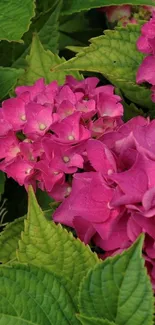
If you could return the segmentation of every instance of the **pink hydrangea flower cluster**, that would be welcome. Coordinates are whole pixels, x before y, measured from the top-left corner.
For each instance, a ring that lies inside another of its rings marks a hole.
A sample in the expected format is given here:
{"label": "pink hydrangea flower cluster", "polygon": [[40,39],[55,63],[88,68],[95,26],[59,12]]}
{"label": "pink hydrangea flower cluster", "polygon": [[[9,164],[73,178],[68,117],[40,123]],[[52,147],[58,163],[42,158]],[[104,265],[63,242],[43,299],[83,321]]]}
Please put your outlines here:
{"label": "pink hydrangea flower cluster", "polygon": [[129,18],[131,15],[131,8],[133,8],[129,5],[123,5],[121,6],[106,6],[102,8],[98,9],[101,11],[105,12],[107,18],[110,23],[114,23],[114,22],[119,20],[123,18]]}
{"label": "pink hydrangea flower cluster", "polygon": [[35,188],[37,186],[46,192],[57,201],[61,201],[66,196],[70,193],[71,187],[72,174],[87,167],[87,158],[85,154],[88,139],[95,138],[107,132],[116,128],[122,123],[123,107],[120,102],[121,98],[114,94],[114,87],[110,85],[98,87],[96,87],[99,81],[98,78],[88,78],[79,82],[71,76],[67,76],[66,82],[63,86],[59,86],[55,81],[46,86],[43,79],[38,80],[33,86],[23,86],[17,87],[15,91],[17,96],[4,101],[0,110],[0,170],[4,171],[8,177],[12,177],[21,185],[27,187],[30,183]]}
{"label": "pink hydrangea flower cluster", "polygon": [[146,82],[147,82],[153,86],[151,87],[152,93],[152,101],[155,102],[155,12],[153,12],[153,14],[152,18],[148,22],[143,25],[141,31],[141,35],[138,40],[137,43],[137,47],[139,51],[147,55],[144,59],[137,72],[136,82],[139,84]]}
{"label": "pink hydrangea flower cluster", "polygon": [[89,139],[86,144],[86,158],[89,169],[85,167],[85,172],[81,173],[75,173],[73,179],[72,190],[70,194],[55,211],[54,218],[55,222],[59,222],[75,229],[79,238],[87,244],[91,242],[101,248],[106,252],[103,258],[120,252],[131,245],[134,242],[141,232],[145,233],[144,255],[149,272],[151,276],[154,289],[155,289],[155,120],[151,121],[142,117],[136,117],[123,124],[118,129],[107,133],[96,139]]}
{"label": "pink hydrangea flower cluster", "polygon": [[143,6],[145,5],[139,6],[139,11],[134,13],[134,11],[135,7],[130,5],[123,5],[115,6],[117,5],[114,5],[110,6],[106,6],[99,9],[101,12],[105,12],[108,22],[111,23],[119,22],[122,23],[123,26],[125,26],[130,23],[131,24],[137,24],[139,19],[148,19],[153,13],[155,9],[155,7],[151,6]]}

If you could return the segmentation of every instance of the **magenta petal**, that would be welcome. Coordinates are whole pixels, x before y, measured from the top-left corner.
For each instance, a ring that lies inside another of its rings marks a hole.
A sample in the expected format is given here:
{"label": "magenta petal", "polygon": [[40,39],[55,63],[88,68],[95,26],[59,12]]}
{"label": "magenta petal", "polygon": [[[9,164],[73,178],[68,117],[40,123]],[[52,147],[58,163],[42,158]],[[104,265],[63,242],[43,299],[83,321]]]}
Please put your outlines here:
{"label": "magenta petal", "polygon": [[140,234],[141,232],[142,234],[142,227],[131,217],[130,217],[127,223],[127,232],[129,239],[133,242],[135,241]]}
{"label": "magenta petal", "polygon": [[108,219],[111,211],[108,206],[108,203],[112,196],[114,190],[107,188],[102,177],[100,173],[94,172],[88,172],[90,173],[76,174],[74,176],[72,187],[72,191],[68,198],[58,208],[54,214],[54,220],[61,223],[68,224],[69,220],[73,220],[73,217],[80,216],[91,222],[103,222]]}
{"label": "magenta petal", "polygon": [[143,230],[143,232],[145,232],[149,234],[154,240],[155,238],[155,219],[154,217],[147,219],[149,218],[144,217],[139,213],[133,213],[132,216],[133,218],[139,225]]}
{"label": "magenta petal", "polygon": [[99,236],[95,235],[94,237],[94,241],[96,245],[102,248],[103,250],[108,251],[114,250],[120,248],[124,248],[124,246],[126,246],[129,240],[128,236],[127,235],[126,224],[127,220],[126,219],[122,217],[115,226],[113,230],[107,240],[105,240]]}
{"label": "magenta petal", "polygon": [[12,127],[14,131],[18,131],[22,129],[23,126],[26,122],[25,107],[25,103],[22,99],[18,98],[11,98],[6,100],[5,100],[2,105],[2,109],[3,115],[7,122],[12,125]]}
{"label": "magenta petal", "polygon": [[86,145],[86,149],[89,161],[95,170],[98,171],[102,172],[107,175],[109,173],[114,173],[112,172],[116,171],[116,165],[115,160],[112,154],[108,148],[101,142],[99,140],[89,139]]}
{"label": "magenta petal", "polygon": [[30,94],[30,100],[33,101],[37,95],[38,94],[40,93],[45,89],[44,80],[42,77],[41,79],[37,80],[34,85],[30,86],[22,86],[16,87],[15,91],[18,96],[26,92]]}
{"label": "magenta petal", "polygon": [[145,210],[148,210],[154,207],[155,207],[155,187],[154,187],[150,189],[146,192],[145,193],[142,200],[142,203]]}
{"label": "magenta petal", "polygon": [[110,177],[113,181],[117,183],[123,193],[130,198],[133,198],[134,202],[130,201],[130,203],[140,202],[142,198],[143,195],[147,189],[148,185],[148,179],[147,172],[145,168],[143,160],[143,157],[139,154],[133,166],[128,170],[124,172],[120,173],[114,174]]}
{"label": "magenta petal", "polygon": [[151,48],[149,44],[148,38],[146,37],[147,36],[141,35],[138,40],[137,43],[137,47],[139,51],[143,53],[150,54],[151,52]]}
{"label": "magenta petal", "polygon": [[21,185],[21,186],[25,184],[28,177],[33,174],[34,170],[34,163],[31,163],[24,160],[20,157],[17,157],[14,161],[7,165],[5,170],[9,178],[10,177],[11,177]]}
{"label": "magenta petal", "polygon": [[143,61],[138,70],[136,80],[138,84],[145,82],[147,82],[153,85],[155,85],[155,57],[153,56],[147,56]]}
{"label": "magenta petal", "polygon": [[84,219],[85,218],[75,216],[73,219],[73,226],[76,230],[76,232],[78,236],[85,244],[89,244],[90,241],[96,232],[93,226],[89,221]]}

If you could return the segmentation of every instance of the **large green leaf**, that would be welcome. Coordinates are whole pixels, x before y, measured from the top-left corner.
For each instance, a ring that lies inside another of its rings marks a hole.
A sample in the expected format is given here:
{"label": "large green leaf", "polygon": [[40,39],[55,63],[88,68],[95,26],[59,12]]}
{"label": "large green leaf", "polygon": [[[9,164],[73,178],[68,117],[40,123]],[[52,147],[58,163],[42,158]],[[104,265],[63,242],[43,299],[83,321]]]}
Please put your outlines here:
{"label": "large green leaf", "polygon": [[24,72],[24,70],[20,69],[6,68],[0,67],[0,100],[4,98],[15,85],[16,84],[18,79]]}
{"label": "large green leaf", "polygon": [[29,28],[30,23],[32,18],[35,14],[34,8],[35,10],[34,0],[23,0],[25,1],[17,0],[2,0],[4,1],[0,1],[0,39],[4,40],[13,41],[20,41],[20,40],[23,35]]}
{"label": "large green leaf", "polygon": [[137,5],[146,5],[155,6],[155,4],[153,0],[88,0],[65,0],[63,4],[62,13],[62,15],[67,15],[84,10],[88,10],[94,8],[108,6],[117,5],[117,6],[125,4],[128,4],[136,6]]}
{"label": "large green leaf", "polygon": [[82,279],[87,273],[89,269],[97,264],[100,260],[98,259],[96,254],[92,253],[89,247],[84,245],[81,241],[74,238],[72,234],[63,229],[61,225],[57,225],[51,221],[50,222],[45,219],[42,211],[39,206],[37,202],[34,193],[30,187],[29,193],[29,197],[28,216],[25,222],[25,228],[20,241],[19,242],[19,249],[17,254],[20,262],[24,263],[28,262],[38,266],[42,265],[45,269],[49,271],[53,271],[57,273],[61,273],[62,276],[69,278],[72,282],[75,291],[74,293],[76,296],[76,290],[79,286]]}
{"label": "large green leaf", "polygon": [[72,298],[61,278],[54,274],[46,272],[37,267],[18,264],[11,266],[0,266],[0,295],[1,299],[0,308],[0,325],[51,325],[69,325],[73,324],[77,325],[80,323],[75,316],[75,312],[76,312]]}
{"label": "large green leaf", "polygon": [[151,94],[150,90],[144,86],[140,86],[136,84],[136,76],[137,70],[141,63],[144,57],[142,53],[138,52],[136,48],[136,42],[140,34],[141,25],[128,25],[126,28],[118,27],[114,30],[109,30],[105,31],[105,35],[91,39],[92,44],[76,55],[76,57],[70,60],[55,68],[55,72],[58,71],[62,71],[66,69],[74,71],[74,70],[89,71],[101,73],[112,83],[119,88],[120,88],[127,98],[136,103],[140,105],[151,109],[155,108],[155,104],[152,103],[150,94]]}
{"label": "large green leaf", "polygon": [[121,255],[106,259],[104,262],[98,265],[92,270],[88,274],[81,284],[79,299],[79,305],[80,313],[88,317],[95,317],[103,319],[105,318],[120,325],[128,324],[129,325],[137,325],[141,324],[146,325],[151,324],[153,313],[153,303],[154,305],[152,287],[144,265],[144,260],[142,257],[143,236],[141,236],[131,247]]}
{"label": "large green leaf", "polygon": [[20,238],[22,230],[24,229],[24,217],[21,217],[12,222],[8,224],[0,234],[0,262],[5,263],[6,263],[16,258],[16,250],[18,246],[18,242]]}
{"label": "large green leaf", "polygon": [[146,5],[155,6],[154,0],[88,0],[66,0],[63,3],[62,15],[70,14],[84,10],[88,10],[94,8],[106,6],[115,5],[131,4],[132,5]]}
{"label": "large green leaf", "polygon": [[115,325],[115,323],[111,322],[106,319],[92,318],[81,315],[77,315],[77,318],[81,321],[82,325]]}
{"label": "large green leaf", "polygon": [[[54,80],[57,80],[60,84],[64,82],[65,78],[65,77],[68,73],[69,72],[65,70],[61,72],[55,72],[53,67],[57,66],[62,63],[65,62],[65,58],[60,58],[58,55],[54,54],[48,50],[46,52],[43,47],[38,38],[37,34],[35,34],[33,38],[30,54],[27,58],[28,67],[26,69],[24,74],[19,81],[19,84],[32,84],[38,79],[43,77],[47,83],[49,83]],[[78,72],[74,72],[73,75],[78,78],[80,78],[80,76]],[[71,70],[69,74],[72,74]]]}

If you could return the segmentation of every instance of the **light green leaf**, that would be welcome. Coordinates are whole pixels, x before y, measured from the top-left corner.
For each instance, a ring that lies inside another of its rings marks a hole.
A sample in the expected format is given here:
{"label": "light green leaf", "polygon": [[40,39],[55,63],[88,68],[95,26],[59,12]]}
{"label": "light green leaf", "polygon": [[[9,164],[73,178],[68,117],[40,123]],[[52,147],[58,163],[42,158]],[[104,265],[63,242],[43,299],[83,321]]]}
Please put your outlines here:
{"label": "light green leaf", "polygon": [[18,79],[24,72],[24,70],[20,69],[7,68],[1,67],[0,67],[0,100],[4,98],[11,90],[15,85],[16,84]]}
{"label": "light green leaf", "polygon": [[0,325],[58,325],[62,324],[64,325],[79,324],[79,322],[76,318],[75,314],[76,310],[71,296],[61,278],[54,274],[46,272],[36,267],[19,264],[15,264],[12,266],[0,266],[0,295],[1,299],[0,308]]}
{"label": "light green leaf", "polygon": [[12,222],[8,224],[0,234],[0,262],[5,263],[6,263],[16,258],[16,250],[18,246],[18,242],[20,238],[22,230],[24,229],[24,217],[21,217]]}
{"label": "light green leaf", "polygon": [[155,6],[155,2],[152,0],[109,0],[86,0],[65,0],[63,3],[62,14],[65,15],[71,14],[82,11],[83,10],[88,10],[94,8],[106,6],[117,5],[129,4],[132,5],[146,5]]}
{"label": "light green leaf", "polygon": [[81,314],[88,317],[106,318],[108,320],[120,325],[137,325],[141,324],[146,325],[151,324],[153,316],[154,304],[152,287],[144,265],[144,260],[142,257],[143,236],[140,236],[133,246],[132,246],[122,254],[111,258],[107,258],[104,262],[98,265],[92,270],[88,274],[81,284],[79,299],[79,309]]}
{"label": "light green leaf", "polygon": [[[29,85],[34,83],[38,79],[43,77],[47,83],[49,83],[54,80],[57,80],[59,84],[61,84],[65,81],[65,77],[68,73],[67,71],[65,70],[61,72],[55,72],[53,67],[57,66],[62,63],[65,62],[65,58],[60,58],[58,55],[54,54],[48,50],[46,52],[43,47],[38,38],[37,34],[35,34],[33,38],[30,54],[27,58],[28,67],[27,67],[25,72],[24,74],[19,81],[19,84],[25,84]],[[78,72],[72,74],[76,77],[79,78],[81,77]],[[69,71],[71,75],[72,73],[73,72]]]}
{"label": "light green leaf", "polygon": [[25,1],[17,0],[2,0],[4,1],[0,1],[0,39],[2,40],[15,41],[20,41],[20,40],[23,35],[29,28],[31,21],[35,14],[35,4],[34,0],[23,0]]}
{"label": "light green leaf", "polygon": [[83,47],[81,46],[66,46],[66,48],[75,53],[78,53],[82,51],[83,49]]}
{"label": "light green leaf", "polygon": [[113,84],[117,87],[121,89],[125,96],[132,101],[146,108],[155,109],[155,104],[152,103],[151,98],[151,93],[149,89],[144,86],[140,86],[136,84],[136,76],[137,70],[142,62],[144,57],[142,53],[138,52],[136,48],[136,42],[140,34],[141,25],[129,25],[124,28],[122,27],[118,27],[114,30],[109,30],[105,31],[105,35],[91,39],[92,44],[76,55],[76,57],[64,63],[58,67],[55,67],[55,71],[62,71],[65,69],[70,69],[73,71],[89,71],[101,73]]}
{"label": "light green leaf", "polygon": [[111,322],[106,319],[92,318],[87,317],[82,315],[77,315],[77,318],[81,321],[82,325],[115,325],[115,323]]}
{"label": "light green leaf", "polygon": [[1,170],[0,173],[0,195],[4,193],[5,179],[6,179],[5,175]]}
{"label": "light green leaf", "polygon": [[25,226],[24,231],[22,234],[22,238],[19,242],[19,249],[17,253],[18,260],[23,263],[31,263],[37,266],[43,266],[44,270],[52,271],[59,273],[63,276],[70,279],[74,287],[74,295],[76,295],[76,291],[83,277],[87,274],[88,270],[100,262],[96,254],[92,253],[89,247],[84,245],[81,241],[74,238],[72,234],[63,229],[61,225],[57,225],[51,221],[50,222],[45,219],[42,211],[39,206],[37,202],[34,193],[30,187],[29,193],[29,197],[28,216],[25,222]]}

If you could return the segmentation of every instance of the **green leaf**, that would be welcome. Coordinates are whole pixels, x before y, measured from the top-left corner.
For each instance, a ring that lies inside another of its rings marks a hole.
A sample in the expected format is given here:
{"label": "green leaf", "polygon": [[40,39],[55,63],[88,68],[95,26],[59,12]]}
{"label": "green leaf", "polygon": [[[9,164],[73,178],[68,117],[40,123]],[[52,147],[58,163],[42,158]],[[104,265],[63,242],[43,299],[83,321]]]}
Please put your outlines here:
{"label": "green leaf", "polygon": [[[27,67],[25,72],[24,74],[19,81],[19,84],[25,84],[29,85],[34,83],[34,82],[40,78],[45,78],[46,83],[49,83],[54,80],[57,80],[59,84],[61,84],[65,81],[65,77],[68,73],[69,72],[65,70],[62,72],[55,72],[53,67],[57,66],[62,63],[65,62],[65,58],[60,58],[58,55],[54,54],[48,50],[46,52],[43,47],[38,38],[37,34],[35,34],[33,38],[30,54],[27,58],[28,67]],[[80,78],[80,76],[78,72],[73,74],[75,77]],[[71,70],[69,74],[72,74]]]}
{"label": "green leaf", "polygon": [[12,266],[0,266],[0,294],[1,298],[0,309],[0,325],[42,325],[69,325],[73,324],[78,325],[79,323],[75,316],[76,310],[71,296],[61,278],[54,274],[46,272],[33,266],[28,266],[19,264],[15,264]]}
{"label": "green leaf", "polygon": [[139,115],[144,116],[144,111],[143,113],[142,109],[138,109],[134,103],[129,104],[129,105],[125,102],[123,102],[124,112],[123,118],[125,122],[134,117],[139,116]]}
{"label": "green leaf", "polygon": [[6,178],[4,173],[1,171],[0,172],[0,195],[4,193],[5,181]]}
{"label": "green leaf", "polygon": [[16,258],[16,250],[18,246],[18,242],[21,236],[21,233],[24,228],[24,217],[21,217],[12,222],[8,224],[0,234],[0,262],[5,263],[6,263]]}
{"label": "green leaf", "polygon": [[39,206],[37,202],[34,194],[31,188],[29,190],[29,195],[28,216],[25,222],[25,228],[20,241],[19,242],[19,249],[17,253],[18,260],[23,263],[31,263],[37,266],[43,266],[44,270],[52,271],[59,273],[63,276],[70,279],[74,287],[74,295],[76,295],[76,291],[83,277],[87,274],[88,270],[100,262],[96,254],[92,253],[89,247],[84,245],[81,241],[74,238],[72,234],[63,229],[61,225],[57,225],[51,221],[50,222],[45,219],[42,211]]}
{"label": "green leaf", "polygon": [[42,190],[38,188],[36,192],[36,196],[38,203],[40,206],[42,210],[46,210],[50,209],[50,204],[54,202],[54,200],[46,193],[48,192],[42,191]]}
{"label": "green leaf", "polygon": [[77,315],[77,318],[81,321],[82,325],[115,325],[115,323],[111,322],[106,319],[92,318],[87,317],[82,315]]}
{"label": "green leaf", "polygon": [[4,98],[15,85],[16,84],[18,79],[24,72],[24,70],[20,69],[6,68],[0,67],[0,100]]}
{"label": "green leaf", "polygon": [[71,14],[85,10],[88,10],[94,8],[106,6],[115,5],[121,5],[125,4],[136,5],[146,5],[155,6],[155,4],[153,0],[109,0],[86,0],[66,0],[63,2],[62,15],[66,15]]}
{"label": "green leaf", "polygon": [[15,41],[20,41],[20,40],[23,35],[29,28],[31,21],[32,17],[34,17],[35,13],[35,7],[34,0],[23,0],[25,1],[17,0],[4,0],[0,2],[0,39],[2,40]]}
{"label": "green leaf", "polygon": [[152,287],[144,265],[144,260],[142,256],[142,249],[144,237],[141,235],[135,243],[127,250],[122,254],[111,258],[107,258],[104,262],[98,265],[92,270],[88,274],[81,284],[79,299],[79,310],[82,315],[89,317],[105,318],[120,325],[128,324],[129,325],[137,325],[141,324],[146,325],[151,324],[153,313],[153,296]]}
{"label": "green leaf", "polygon": [[64,63],[58,67],[55,67],[55,71],[62,71],[65,69],[70,69],[73,71],[89,71],[101,73],[113,84],[117,87],[121,89],[125,96],[132,101],[140,105],[151,109],[155,108],[155,104],[152,103],[151,98],[151,93],[149,89],[144,86],[140,86],[136,84],[136,76],[137,70],[142,62],[144,57],[142,53],[138,52],[136,48],[136,42],[140,34],[141,25],[128,25],[126,28],[118,27],[114,30],[106,30],[104,35],[91,39],[92,44],[76,55],[76,57]]}
{"label": "green leaf", "polygon": [[80,46],[85,47],[83,46],[88,46],[88,40],[92,37],[98,36],[102,33],[102,29],[98,27],[97,29],[95,26],[93,21],[93,27],[90,27],[91,23],[87,16],[86,16],[85,12],[80,12],[82,13],[79,13],[67,16],[61,16],[59,30],[60,34],[59,45],[59,49],[62,50],[68,46]]}
{"label": "green leaf", "polygon": [[26,64],[25,58],[29,54],[33,36],[33,34],[37,32],[42,43],[45,48],[50,50],[55,53],[59,52],[58,51],[59,39],[59,17],[62,3],[61,5],[62,0],[53,0],[52,3],[47,1],[46,2],[42,2],[37,1],[36,11],[37,11],[36,15],[32,23],[28,32],[24,34],[23,38],[24,44],[16,44],[15,49],[12,43],[11,46],[7,46],[10,54],[10,58],[5,57],[5,53],[6,41],[4,44],[0,44],[0,49],[2,56],[3,62],[11,61],[10,65],[15,68],[25,68]]}
{"label": "green leaf", "polygon": [[56,1],[56,5],[54,10],[52,6],[52,12],[49,17],[45,22],[41,29],[40,29],[38,34],[39,36],[39,38],[45,49],[48,49],[55,53],[57,53],[58,48],[59,44],[59,18],[61,10],[62,4],[62,0],[58,0],[60,1]]}

